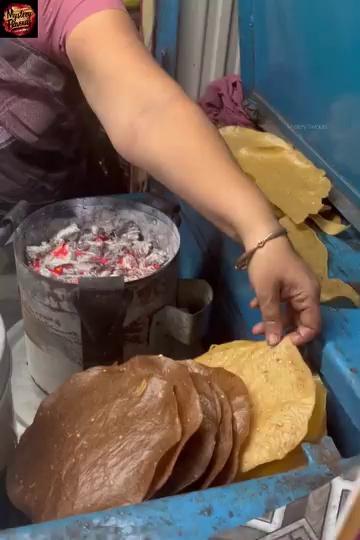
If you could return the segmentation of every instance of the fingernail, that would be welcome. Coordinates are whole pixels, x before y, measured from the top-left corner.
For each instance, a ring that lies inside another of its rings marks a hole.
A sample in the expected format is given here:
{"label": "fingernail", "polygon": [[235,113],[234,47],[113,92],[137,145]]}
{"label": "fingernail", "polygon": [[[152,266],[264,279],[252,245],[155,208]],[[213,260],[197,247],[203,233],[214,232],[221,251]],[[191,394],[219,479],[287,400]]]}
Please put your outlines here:
{"label": "fingernail", "polygon": [[278,335],[274,334],[270,334],[268,337],[268,344],[271,346],[275,346],[279,343],[280,339]]}

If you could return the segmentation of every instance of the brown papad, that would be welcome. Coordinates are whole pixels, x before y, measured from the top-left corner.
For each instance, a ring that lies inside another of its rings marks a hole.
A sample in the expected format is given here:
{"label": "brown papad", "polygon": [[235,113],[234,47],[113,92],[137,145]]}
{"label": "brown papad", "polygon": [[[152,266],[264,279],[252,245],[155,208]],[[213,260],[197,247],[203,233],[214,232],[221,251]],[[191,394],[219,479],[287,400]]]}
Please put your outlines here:
{"label": "brown papad", "polygon": [[250,413],[251,409],[249,395],[246,387],[240,378],[221,368],[212,368],[214,380],[223,391],[229,400],[232,409],[233,417],[233,446],[228,460],[225,466],[212,483],[215,486],[221,486],[232,482],[235,478],[239,468],[240,450],[249,435],[250,425]]}
{"label": "brown papad", "polygon": [[14,460],[7,473],[7,490],[13,504],[36,522],[61,518],[77,514],[97,511],[126,504],[140,503],[145,497],[159,461],[181,439],[181,427],[173,383],[143,370],[134,370],[131,362],[122,366],[92,369],[75,375],[42,403],[32,425],[26,430],[15,452]]}
{"label": "brown papad", "polygon": [[190,376],[199,395],[203,416],[202,422],[199,428],[187,442],[179,456],[169,479],[161,492],[161,495],[171,495],[179,493],[189,487],[202,477],[207,469],[214,452],[217,434],[221,417],[220,414],[220,408],[217,396],[204,377],[198,373],[190,372]]}
{"label": "brown papad", "polygon": [[191,378],[185,366],[175,361],[160,355],[161,356],[140,356],[132,358],[128,363],[134,371],[139,372],[146,376],[153,374],[165,378],[174,388],[178,406],[178,411],[182,432],[180,441],[176,442],[163,457],[159,462],[152,482],[148,490],[147,498],[150,498],[162,488],[170,476],[180,453],[187,442],[199,428],[202,422],[203,416],[199,396],[195,388]]}
{"label": "brown papad", "polygon": [[217,377],[216,370],[201,365],[193,361],[188,361],[188,369],[201,374],[213,388],[219,400],[221,413],[221,419],[216,440],[216,444],[212,458],[205,473],[196,486],[199,489],[205,489],[211,485],[215,479],[224,468],[230,456],[233,445],[233,424],[232,409],[229,401],[224,391],[220,388],[216,382]]}

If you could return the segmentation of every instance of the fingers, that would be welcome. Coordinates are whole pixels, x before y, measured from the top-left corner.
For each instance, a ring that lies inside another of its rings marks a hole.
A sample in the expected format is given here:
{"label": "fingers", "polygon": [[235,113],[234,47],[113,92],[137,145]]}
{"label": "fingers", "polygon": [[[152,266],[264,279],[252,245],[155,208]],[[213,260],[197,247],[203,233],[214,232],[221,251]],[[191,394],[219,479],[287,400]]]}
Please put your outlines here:
{"label": "fingers", "polygon": [[275,346],[281,341],[283,333],[283,326],[281,310],[280,291],[278,288],[273,288],[272,290],[264,291],[260,294],[257,295],[259,306],[262,314],[263,322],[263,327],[261,325],[255,325],[258,326],[257,330],[263,330],[267,341],[270,346]]}
{"label": "fingers", "polygon": [[[281,313],[282,327],[285,332],[292,330],[294,326],[293,315],[291,310],[288,305],[283,305],[282,303],[281,308]],[[265,334],[265,323],[262,321],[254,325],[252,329],[252,333],[257,336]],[[255,309],[259,307],[259,302],[255,297],[250,303],[250,308]]]}
{"label": "fingers", "polygon": [[[254,309],[260,308],[263,320],[254,326],[253,331],[255,335],[265,334],[267,342],[271,345],[276,345],[281,341],[284,331],[292,331],[288,334],[296,346],[304,345],[314,339],[320,331],[321,325],[320,302],[320,286],[316,279],[300,259],[295,258],[291,272],[275,277],[271,275],[271,267],[259,275],[255,274],[253,265],[252,272],[252,282],[257,296],[251,300],[250,307]],[[281,301],[287,305],[287,317],[282,316]]]}
{"label": "fingers", "polygon": [[[305,309],[299,312],[295,311],[290,304],[287,312],[282,314],[282,329],[289,330],[295,326],[297,327],[288,334],[295,346],[301,346],[313,340],[318,334],[321,328],[321,321],[320,308],[318,302],[314,301]],[[266,326],[264,321],[255,324],[252,331],[255,336],[266,334]],[[259,305],[254,299],[250,305],[255,308]],[[294,317],[297,322],[294,325]]]}
{"label": "fingers", "polygon": [[290,336],[294,344],[298,346],[304,345],[314,339],[319,333],[321,329],[321,315],[319,302],[314,298],[309,300],[309,304],[301,310],[297,312],[297,318],[298,322],[296,330],[290,334]]}
{"label": "fingers", "polygon": [[290,333],[289,336],[293,343],[295,345],[299,347],[306,344],[315,338],[318,332],[306,327],[303,327],[299,326],[296,330]]}
{"label": "fingers", "polygon": [[289,299],[289,303],[295,315],[296,327],[295,331],[290,334],[290,336],[294,344],[298,346],[304,345],[312,340],[317,336],[321,329],[320,295],[320,287],[318,283],[315,279],[311,279],[301,293],[296,294]]}
{"label": "fingers", "polygon": [[260,322],[255,325],[254,325],[252,329],[252,333],[257,336],[266,334],[265,333],[265,326],[264,322]]}

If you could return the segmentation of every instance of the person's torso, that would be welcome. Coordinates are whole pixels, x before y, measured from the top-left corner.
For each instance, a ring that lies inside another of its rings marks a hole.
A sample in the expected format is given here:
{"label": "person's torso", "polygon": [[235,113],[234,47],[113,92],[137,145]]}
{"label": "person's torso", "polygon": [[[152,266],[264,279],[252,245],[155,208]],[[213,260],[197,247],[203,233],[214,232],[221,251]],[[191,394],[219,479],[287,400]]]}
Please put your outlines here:
{"label": "person's torso", "polygon": [[57,64],[38,50],[28,45],[25,40],[15,39],[0,39],[0,206],[11,206],[20,199],[26,199],[35,204],[43,204],[57,199],[73,189],[83,174],[81,115],[80,111],[81,95],[78,85],[71,71]]}

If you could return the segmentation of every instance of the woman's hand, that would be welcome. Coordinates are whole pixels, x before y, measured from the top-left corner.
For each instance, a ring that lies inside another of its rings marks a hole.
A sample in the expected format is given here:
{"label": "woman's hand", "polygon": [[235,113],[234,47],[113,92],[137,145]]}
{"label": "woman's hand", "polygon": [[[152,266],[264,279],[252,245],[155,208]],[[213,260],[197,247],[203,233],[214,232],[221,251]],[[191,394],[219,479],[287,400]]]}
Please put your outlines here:
{"label": "woman's hand", "polygon": [[[249,266],[249,276],[256,296],[251,303],[252,308],[260,307],[263,322],[256,325],[253,329],[254,335],[265,334],[267,340],[270,345],[276,345],[281,339],[285,331],[291,326],[290,337],[295,345],[300,346],[310,341],[319,333],[321,324],[320,313],[320,287],[315,277],[307,266],[295,252],[286,238],[279,238],[270,242],[256,252]],[[285,304],[285,313],[282,308],[282,304]]]}

